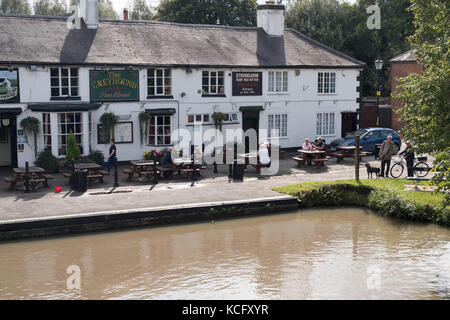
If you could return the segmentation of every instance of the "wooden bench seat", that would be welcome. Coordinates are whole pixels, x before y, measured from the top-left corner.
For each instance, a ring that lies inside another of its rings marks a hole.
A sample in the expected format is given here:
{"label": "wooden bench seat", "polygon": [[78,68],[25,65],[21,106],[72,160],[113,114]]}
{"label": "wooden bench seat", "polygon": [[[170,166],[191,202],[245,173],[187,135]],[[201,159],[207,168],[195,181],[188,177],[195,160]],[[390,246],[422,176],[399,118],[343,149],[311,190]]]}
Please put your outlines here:
{"label": "wooden bench seat", "polygon": [[109,175],[109,172],[105,170],[99,170],[98,172],[103,175]]}
{"label": "wooden bench seat", "polygon": [[10,183],[10,185],[9,189],[13,189],[16,186],[17,182],[15,177],[5,177],[3,178],[5,182]]}
{"label": "wooden bench seat", "polygon": [[46,179],[42,178],[34,178],[29,181],[30,183],[30,187],[32,188],[33,192],[39,184],[42,183],[45,185],[47,181]]}
{"label": "wooden bench seat", "polygon": [[300,167],[305,164],[306,160],[307,159],[296,157],[292,157],[292,159],[296,161],[298,166],[299,167]]}
{"label": "wooden bench seat", "polygon": [[129,180],[134,176],[135,172],[130,169],[121,169],[121,170],[123,173],[128,175],[127,180]]}
{"label": "wooden bench seat", "polygon": [[314,164],[317,168],[324,165],[327,160],[328,162],[328,159],[326,158],[318,158],[320,159],[315,159],[311,160],[315,163]]}
{"label": "wooden bench seat", "polygon": [[92,174],[94,175],[89,175],[87,176],[88,180],[88,184],[90,184],[96,181],[97,179],[99,182],[103,182],[103,175],[101,174]]}
{"label": "wooden bench seat", "polygon": [[44,177],[48,180],[56,179],[55,178],[55,177],[51,175],[48,174],[44,174],[43,177]]}
{"label": "wooden bench seat", "polygon": [[159,170],[153,171],[154,170],[150,171],[143,171],[139,172],[141,175],[145,176],[147,181],[148,181],[153,177],[155,173],[159,176],[160,175],[160,171]]}

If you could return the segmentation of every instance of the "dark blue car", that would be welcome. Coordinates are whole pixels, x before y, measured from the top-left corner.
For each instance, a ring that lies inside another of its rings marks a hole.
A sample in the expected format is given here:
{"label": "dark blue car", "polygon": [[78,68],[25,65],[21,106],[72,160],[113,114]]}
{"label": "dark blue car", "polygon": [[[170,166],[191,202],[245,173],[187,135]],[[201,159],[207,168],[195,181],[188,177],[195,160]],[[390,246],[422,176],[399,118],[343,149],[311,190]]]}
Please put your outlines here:
{"label": "dark blue car", "polygon": [[376,152],[376,145],[381,143],[386,139],[388,135],[392,135],[392,140],[394,143],[394,154],[397,154],[400,149],[401,145],[401,136],[392,129],[388,128],[361,128],[349,134],[343,138],[333,140],[330,144],[331,149],[335,149],[339,146],[355,146],[355,136],[358,134],[360,137],[360,144],[363,148],[363,151],[370,152]]}

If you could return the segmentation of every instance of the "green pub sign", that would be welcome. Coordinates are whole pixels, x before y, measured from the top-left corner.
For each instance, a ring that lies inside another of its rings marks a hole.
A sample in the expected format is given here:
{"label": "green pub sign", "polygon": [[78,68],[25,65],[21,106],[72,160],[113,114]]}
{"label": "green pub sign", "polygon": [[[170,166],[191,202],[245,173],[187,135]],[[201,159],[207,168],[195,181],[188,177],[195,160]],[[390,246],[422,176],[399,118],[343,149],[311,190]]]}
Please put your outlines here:
{"label": "green pub sign", "polygon": [[90,100],[95,102],[118,101],[139,101],[139,71],[131,70],[132,71],[120,70],[113,70],[109,71],[97,70],[90,70]]}

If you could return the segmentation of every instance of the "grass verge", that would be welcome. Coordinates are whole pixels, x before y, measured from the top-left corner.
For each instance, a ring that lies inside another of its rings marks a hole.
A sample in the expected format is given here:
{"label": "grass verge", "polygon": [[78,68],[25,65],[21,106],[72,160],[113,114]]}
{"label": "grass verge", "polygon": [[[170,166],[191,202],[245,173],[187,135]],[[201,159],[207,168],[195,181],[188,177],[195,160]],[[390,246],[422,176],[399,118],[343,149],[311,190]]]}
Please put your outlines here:
{"label": "grass verge", "polygon": [[382,215],[401,218],[411,220],[432,222],[447,226],[450,226],[450,208],[441,206],[445,197],[443,193],[435,193],[415,191],[405,191],[404,187],[412,182],[405,179],[362,179],[359,184],[354,180],[344,180],[313,182],[308,182],[280,187],[274,188],[273,190],[281,193],[290,195],[299,199],[303,207],[324,206],[358,206],[369,207]]}

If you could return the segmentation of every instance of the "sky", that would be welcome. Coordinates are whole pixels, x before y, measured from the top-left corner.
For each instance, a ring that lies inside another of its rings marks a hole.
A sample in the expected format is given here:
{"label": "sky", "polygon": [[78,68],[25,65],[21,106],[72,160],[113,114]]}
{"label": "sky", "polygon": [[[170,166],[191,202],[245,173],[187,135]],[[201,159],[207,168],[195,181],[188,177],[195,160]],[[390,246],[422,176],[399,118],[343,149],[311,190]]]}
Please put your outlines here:
{"label": "sky", "polygon": [[[123,10],[125,8],[131,8],[133,1],[134,0],[111,0],[113,4],[114,9],[120,14]],[[153,7],[155,7],[159,4],[160,0],[145,0],[147,4]],[[346,2],[353,3],[357,1],[358,0],[340,0]],[[259,4],[263,4],[267,1],[263,0],[257,0]]]}

